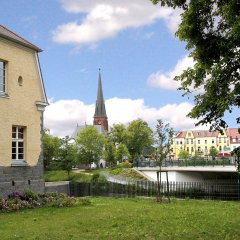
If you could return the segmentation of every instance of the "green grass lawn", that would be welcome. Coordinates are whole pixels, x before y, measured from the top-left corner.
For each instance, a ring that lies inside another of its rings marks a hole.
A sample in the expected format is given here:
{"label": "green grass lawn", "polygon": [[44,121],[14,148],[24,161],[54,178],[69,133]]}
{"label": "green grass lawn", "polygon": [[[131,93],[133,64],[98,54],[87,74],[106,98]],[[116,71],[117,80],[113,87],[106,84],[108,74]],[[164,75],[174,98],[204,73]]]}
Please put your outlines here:
{"label": "green grass lawn", "polygon": [[[52,170],[50,171],[45,171],[44,174],[44,180],[47,182],[66,181],[69,181],[67,171],[63,170]],[[79,172],[71,171],[70,174],[70,180],[76,182],[90,182],[92,178],[92,175],[90,174],[86,174],[83,172]]]}
{"label": "green grass lawn", "polygon": [[22,211],[15,213],[8,213],[0,214],[0,239],[3,240],[25,239],[23,240],[34,239],[65,240],[72,239],[76,240],[89,239],[93,240],[97,239],[122,240],[143,239],[147,240],[160,239],[167,239],[182,240],[189,239],[193,240],[198,239],[204,239],[209,240],[216,239],[220,240],[225,239],[233,240],[240,239],[240,202],[201,201],[185,200],[175,201],[169,204],[157,204],[154,199],[141,199],[137,198],[129,199],[97,198],[90,198],[92,204],[90,205],[67,208],[46,208]]}
{"label": "green grass lawn", "polygon": [[[91,182],[92,176],[94,174],[111,173],[109,174],[119,175],[127,177],[134,178],[140,180],[144,180],[145,178],[141,175],[136,172],[131,168],[117,168],[109,169],[103,168],[105,169],[100,169],[86,170],[79,172],[76,170],[71,171],[70,174],[70,180],[74,182]],[[68,178],[67,171],[63,170],[53,170],[49,171],[45,171],[44,174],[44,180],[47,182],[66,181],[68,181]]]}

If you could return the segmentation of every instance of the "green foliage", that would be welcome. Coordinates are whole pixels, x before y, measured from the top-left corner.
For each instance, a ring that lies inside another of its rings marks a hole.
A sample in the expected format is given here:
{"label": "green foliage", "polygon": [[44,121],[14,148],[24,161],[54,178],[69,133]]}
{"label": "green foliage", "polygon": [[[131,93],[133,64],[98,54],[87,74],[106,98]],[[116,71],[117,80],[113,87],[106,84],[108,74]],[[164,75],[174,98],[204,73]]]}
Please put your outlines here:
{"label": "green foliage", "polygon": [[[239,239],[240,232],[239,227],[240,218],[239,211],[239,202],[211,201],[187,200],[175,201],[174,203],[168,204],[156,204],[152,198],[137,198],[124,199],[110,198],[99,198],[84,198],[84,201],[91,201],[90,205],[81,205],[71,208],[48,208],[34,209],[30,211],[23,211],[18,213],[6,214],[0,214],[1,230],[1,239],[24,239],[28,240],[33,239],[56,239],[60,240],[73,239],[91,239],[131,240],[142,239],[146,240],[157,239],[179,240],[186,239],[209,239],[213,240],[226,239]],[[158,225],[161,221],[161,226]],[[78,200],[82,201],[80,197]]]}
{"label": "green foliage", "polygon": [[127,131],[126,127],[122,124],[114,124],[110,131],[109,131],[108,135],[108,139],[113,142],[114,145],[122,143],[125,144],[127,143]]}
{"label": "green foliage", "polygon": [[108,164],[109,162],[110,166],[115,163],[116,163],[115,158],[115,147],[113,143],[114,142],[112,142],[108,140],[109,141],[106,141],[104,152],[104,159]]}
{"label": "green foliage", "polygon": [[97,129],[93,126],[87,126],[87,127],[81,130],[78,135],[76,139],[76,142],[78,150],[78,159],[79,163],[91,164],[93,162],[98,162],[102,156],[103,152],[103,148],[105,141],[105,139],[102,134],[98,133]]}
{"label": "green foliage", "polygon": [[122,162],[124,160],[128,160],[130,158],[130,154],[127,148],[127,146],[121,143],[117,146],[117,149],[115,151],[115,161]]}
{"label": "green foliage", "polygon": [[118,165],[118,167],[123,168],[132,168],[132,166],[133,164],[127,161],[125,162],[123,162]]}
{"label": "green foliage", "polygon": [[240,173],[240,147],[238,147],[234,149],[231,153],[234,157],[235,155],[235,160],[237,164],[237,171],[239,175]]}
{"label": "green foliage", "polygon": [[185,150],[181,150],[178,155],[178,158],[182,159],[186,159],[189,158],[189,152]]}
{"label": "green foliage", "polygon": [[[152,0],[153,3],[159,3],[164,6],[166,5],[175,8],[177,7],[183,10],[181,16],[182,21],[176,34],[179,39],[187,43],[186,49],[191,51],[189,56],[193,57],[195,64],[192,68],[187,69],[175,79],[181,81],[182,89],[187,94],[192,92],[199,88],[205,89],[203,93],[199,93],[194,96],[194,101],[195,105],[188,116],[198,120],[197,125],[211,123],[211,129],[225,129],[227,125],[223,118],[226,111],[231,113],[234,107],[240,107],[240,99],[239,95],[240,91],[240,24],[240,5],[238,0],[229,1],[189,0],[191,1],[181,0]],[[237,116],[237,122],[240,123],[240,118]]]}
{"label": "green foliage", "polygon": [[76,198],[72,197],[67,197],[65,194],[61,193],[51,193],[37,194],[30,190],[26,190],[22,193],[18,192],[14,192],[10,194],[9,193],[8,199],[0,199],[0,213],[3,212],[10,212],[27,209],[47,206],[50,207],[68,207],[76,205]]}
{"label": "green foliage", "polygon": [[34,200],[38,200],[38,198],[39,198],[37,194],[30,189],[25,189],[23,192],[23,196],[24,196],[26,200],[33,199]]}
{"label": "green foliage", "polygon": [[44,164],[44,168],[47,169],[51,168],[51,166],[52,162],[58,158],[58,154],[61,143],[60,145],[60,139],[57,137],[51,136],[48,129],[44,129],[43,140],[43,148]]}
{"label": "green foliage", "polygon": [[99,173],[94,173],[92,176],[91,182],[106,182],[106,178],[101,174]]}
{"label": "green foliage", "polygon": [[91,180],[91,176],[90,174],[86,174],[83,172],[79,172],[71,171],[68,178],[68,172],[64,170],[54,170],[50,171],[45,171],[44,174],[44,179],[46,182],[50,182],[65,181],[69,180],[73,182],[90,182]]}
{"label": "green foliage", "polygon": [[139,156],[145,148],[151,146],[153,143],[154,142],[153,137],[153,133],[151,129],[148,125],[147,123],[140,119],[138,119],[133,121],[129,124],[129,125],[127,129],[127,146],[132,158],[132,160],[139,157]]}
{"label": "green foliage", "polygon": [[70,142],[70,138],[68,137],[64,137],[66,138],[61,139],[61,146],[58,153],[58,160],[62,170],[66,170],[68,173],[68,178],[70,181],[70,171],[71,171],[73,166],[76,164],[77,160],[77,149],[75,145],[71,143]]}
{"label": "green foliage", "polygon": [[170,126],[169,124],[164,124],[162,120],[158,119],[157,122],[155,136],[155,143],[157,147],[157,161],[158,161],[160,165],[158,166],[161,166],[162,161],[167,158],[171,151],[171,143],[173,136],[173,130]]}
{"label": "green foliage", "polygon": [[209,154],[212,158],[214,161],[217,155],[218,155],[218,151],[215,147],[211,147],[209,153]]}
{"label": "green foliage", "polygon": [[205,160],[202,158],[193,158],[189,160],[185,160],[181,162],[180,161],[180,166],[225,166],[229,165],[230,161],[229,159],[213,160]]}

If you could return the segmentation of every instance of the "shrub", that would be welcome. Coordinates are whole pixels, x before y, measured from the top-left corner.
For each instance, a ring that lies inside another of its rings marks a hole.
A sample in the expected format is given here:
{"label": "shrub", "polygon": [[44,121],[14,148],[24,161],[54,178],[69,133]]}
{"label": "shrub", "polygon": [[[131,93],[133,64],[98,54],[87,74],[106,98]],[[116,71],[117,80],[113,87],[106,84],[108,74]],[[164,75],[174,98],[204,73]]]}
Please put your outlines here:
{"label": "shrub", "polygon": [[127,162],[123,162],[118,165],[118,167],[123,168],[132,168],[132,163],[125,161]]}
{"label": "shrub", "polygon": [[0,212],[8,212],[17,211],[23,209],[33,208],[46,206],[59,207],[65,207],[74,206],[77,202],[76,198],[72,197],[67,197],[66,194],[53,192],[55,193],[48,193],[40,194],[38,195],[31,190],[26,190],[22,193],[18,192],[14,192],[8,195],[8,199],[0,199]]}
{"label": "shrub", "polygon": [[25,200],[32,200],[30,199],[34,200],[38,200],[39,196],[38,198],[38,195],[31,190],[29,189],[27,189],[23,191],[23,195]]}

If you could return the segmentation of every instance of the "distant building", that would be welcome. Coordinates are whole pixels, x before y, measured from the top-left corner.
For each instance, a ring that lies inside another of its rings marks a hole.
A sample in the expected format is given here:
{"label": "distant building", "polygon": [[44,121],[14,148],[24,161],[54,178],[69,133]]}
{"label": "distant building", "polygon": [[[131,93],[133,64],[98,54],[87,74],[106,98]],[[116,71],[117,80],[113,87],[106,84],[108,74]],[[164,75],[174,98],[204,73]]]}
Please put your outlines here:
{"label": "distant building", "polygon": [[0,106],[1,112],[0,123],[1,127],[0,136],[0,198],[14,191],[22,191],[25,189],[31,189],[37,192],[44,192],[43,167],[43,159],[42,154],[41,141],[43,130],[43,113],[44,109],[48,104],[43,82],[38,55],[42,50],[13,32],[1,25],[0,26]]}
{"label": "distant building", "polygon": [[231,151],[236,147],[240,146],[240,135],[238,132],[238,128],[231,128],[224,130],[222,135],[218,130],[211,132],[207,130],[190,130],[182,131],[176,134],[173,140],[172,149],[172,154],[173,158],[178,158],[178,155],[181,150],[185,150],[188,151],[190,156],[198,155],[203,157],[208,156],[211,148],[214,147],[218,150],[219,154],[223,156],[229,156]]}
{"label": "distant building", "polygon": [[[103,95],[102,86],[101,76],[100,69],[99,70],[98,87],[97,98],[95,108],[95,113],[93,117],[93,126],[95,126],[100,134],[105,135],[108,130],[108,118],[106,112],[105,104]],[[83,125],[77,125],[72,135],[72,139],[76,139],[77,135],[80,131],[88,126],[86,123]]]}
{"label": "distant building", "polygon": [[[99,70],[98,87],[97,98],[95,108],[95,113],[93,117],[93,124],[100,134],[105,135],[108,130],[108,119],[107,117],[105,104],[103,95],[102,86],[101,76],[100,69]],[[90,125],[87,125],[86,123],[83,125],[77,125],[72,135],[72,139],[76,139],[79,132],[83,129]],[[100,159],[99,163],[99,167],[105,167],[106,165],[106,161],[102,159]],[[91,165],[91,168],[95,168],[97,167],[96,163],[93,162]],[[79,166],[82,168],[87,167],[85,166]]]}

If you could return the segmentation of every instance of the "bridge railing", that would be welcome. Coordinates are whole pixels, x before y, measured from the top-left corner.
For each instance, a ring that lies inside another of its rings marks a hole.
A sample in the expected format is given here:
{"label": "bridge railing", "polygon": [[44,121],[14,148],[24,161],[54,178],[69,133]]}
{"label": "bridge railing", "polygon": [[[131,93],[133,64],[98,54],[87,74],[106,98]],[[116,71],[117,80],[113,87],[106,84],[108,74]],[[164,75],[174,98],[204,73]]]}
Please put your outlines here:
{"label": "bridge railing", "polygon": [[[203,159],[199,159],[193,158],[191,159],[176,159],[178,160],[167,159],[163,161],[161,166],[164,167],[181,167],[198,166],[202,166],[200,167],[207,166],[236,166],[236,163],[235,158],[219,159],[213,160]],[[134,167],[155,167],[159,166],[159,162],[154,160],[149,160],[145,161],[135,161],[134,163]]]}

